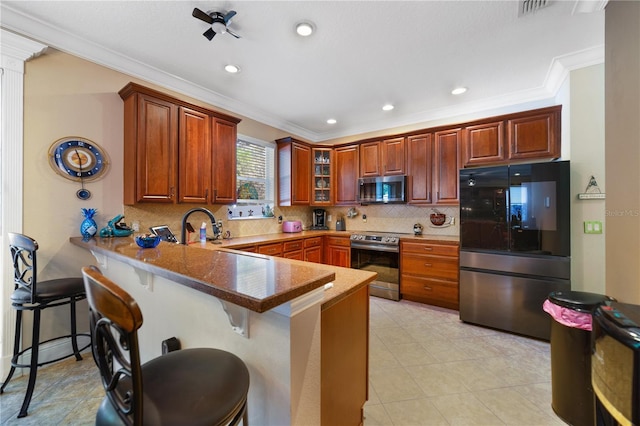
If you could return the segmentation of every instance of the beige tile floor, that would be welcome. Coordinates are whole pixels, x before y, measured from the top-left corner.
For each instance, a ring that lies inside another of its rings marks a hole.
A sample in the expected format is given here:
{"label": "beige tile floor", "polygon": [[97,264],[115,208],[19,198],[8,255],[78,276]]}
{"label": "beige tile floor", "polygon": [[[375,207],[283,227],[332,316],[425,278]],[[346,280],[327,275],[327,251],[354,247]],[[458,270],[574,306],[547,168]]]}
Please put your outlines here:
{"label": "beige tile floor", "polygon": [[[460,323],[457,312],[405,301],[395,302],[371,297],[370,377],[369,400],[365,406],[365,426],[386,425],[459,425],[463,426],[482,425],[565,425],[553,413],[551,407],[550,364],[548,343]],[[27,376],[13,379],[0,399],[0,425],[92,425],[103,394],[96,368],[90,353],[85,353],[84,361],[66,360],[40,369],[28,417],[16,419],[26,385]]]}

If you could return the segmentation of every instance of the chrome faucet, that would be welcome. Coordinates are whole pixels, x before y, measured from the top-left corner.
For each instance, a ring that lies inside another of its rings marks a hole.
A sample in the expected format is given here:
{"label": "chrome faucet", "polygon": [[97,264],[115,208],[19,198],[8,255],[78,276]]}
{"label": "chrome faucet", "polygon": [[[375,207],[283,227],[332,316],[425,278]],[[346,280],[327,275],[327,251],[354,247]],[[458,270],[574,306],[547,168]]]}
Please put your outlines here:
{"label": "chrome faucet", "polygon": [[220,231],[217,226],[215,217],[212,212],[205,208],[197,207],[188,211],[184,214],[182,218],[181,228],[181,244],[185,245],[188,243],[186,239],[186,226],[187,220],[190,215],[195,212],[201,212],[207,215],[210,219],[212,224],[214,239],[218,238],[220,234]]}

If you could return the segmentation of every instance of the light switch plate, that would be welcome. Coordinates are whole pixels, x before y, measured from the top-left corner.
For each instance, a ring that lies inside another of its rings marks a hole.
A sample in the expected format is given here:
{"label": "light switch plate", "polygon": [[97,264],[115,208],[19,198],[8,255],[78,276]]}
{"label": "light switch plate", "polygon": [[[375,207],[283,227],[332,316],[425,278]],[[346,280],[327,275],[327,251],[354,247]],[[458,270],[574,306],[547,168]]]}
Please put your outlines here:
{"label": "light switch plate", "polygon": [[602,222],[598,221],[585,221],[584,224],[584,233],[587,234],[602,234]]}

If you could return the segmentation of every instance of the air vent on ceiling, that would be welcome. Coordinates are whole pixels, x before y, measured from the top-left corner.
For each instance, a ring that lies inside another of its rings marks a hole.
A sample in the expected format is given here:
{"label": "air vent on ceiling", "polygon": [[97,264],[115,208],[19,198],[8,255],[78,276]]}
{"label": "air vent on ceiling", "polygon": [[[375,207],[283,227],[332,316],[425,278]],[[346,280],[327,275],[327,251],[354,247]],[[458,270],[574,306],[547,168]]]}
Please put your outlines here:
{"label": "air vent on ceiling", "polygon": [[522,0],[518,2],[519,6],[518,16],[524,16],[533,13],[538,10],[548,6],[552,3],[552,0]]}

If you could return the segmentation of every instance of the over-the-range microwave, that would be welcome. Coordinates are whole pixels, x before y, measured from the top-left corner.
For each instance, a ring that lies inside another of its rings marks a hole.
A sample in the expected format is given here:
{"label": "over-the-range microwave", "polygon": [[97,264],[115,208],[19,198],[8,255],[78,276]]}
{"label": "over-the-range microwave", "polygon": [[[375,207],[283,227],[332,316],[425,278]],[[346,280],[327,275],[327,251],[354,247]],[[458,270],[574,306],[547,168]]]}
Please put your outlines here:
{"label": "over-the-range microwave", "polygon": [[406,203],[406,196],[407,176],[403,175],[401,176],[391,176],[364,178],[358,178],[359,189],[358,192],[358,201],[362,204],[375,204],[398,203]]}

